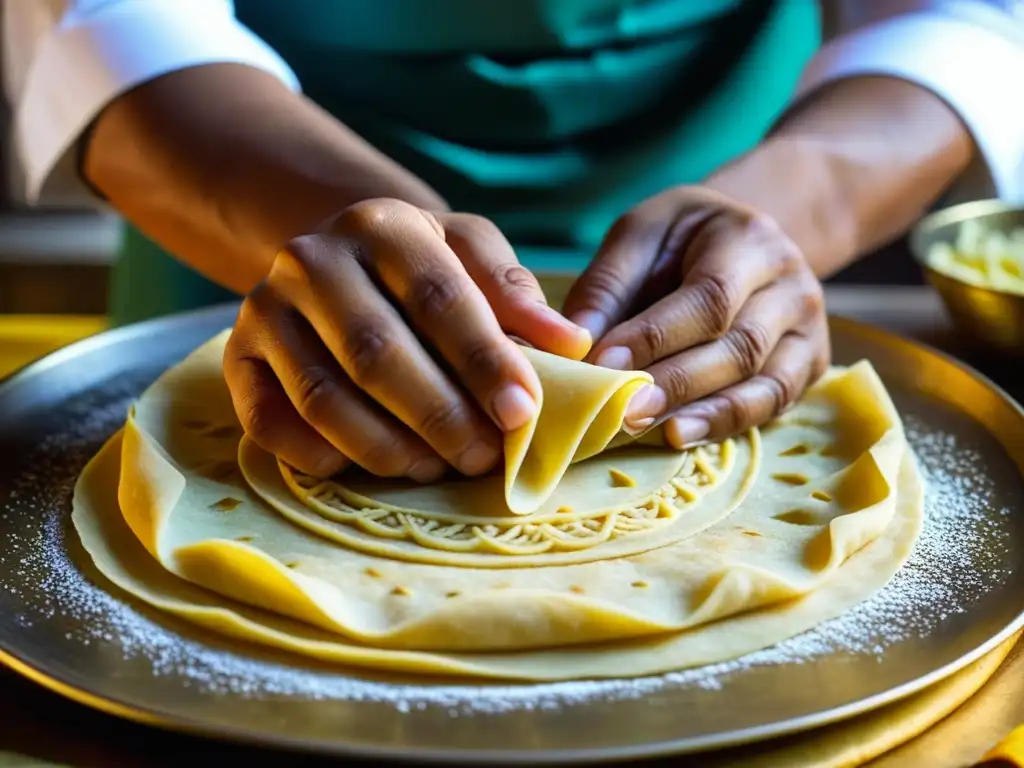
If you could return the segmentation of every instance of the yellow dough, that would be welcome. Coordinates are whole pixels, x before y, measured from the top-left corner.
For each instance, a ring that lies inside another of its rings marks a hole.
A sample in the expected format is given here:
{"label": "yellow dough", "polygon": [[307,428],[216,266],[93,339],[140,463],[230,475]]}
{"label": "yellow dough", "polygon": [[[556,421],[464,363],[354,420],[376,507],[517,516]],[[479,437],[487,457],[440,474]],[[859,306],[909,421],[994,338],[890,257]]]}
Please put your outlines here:
{"label": "yellow dough", "polygon": [[554,492],[570,463],[580,462],[601,453],[619,433],[629,401],[638,390],[654,380],[648,373],[634,371],[625,372],[585,365],[523,346],[522,350],[538,374],[542,389],[538,417],[506,436],[504,448],[506,467],[504,486],[507,508],[512,514],[523,515],[535,512]]}
{"label": "yellow dough", "polygon": [[898,416],[869,363],[832,371],[777,423],[734,440],[682,454],[648,444],[614,448],[625,406],[642,379],[532,354],[544,391],[542,414],[502,476],[449,482],[427,488],[347,474],[323,484],[294,473],[242,437],[220,370],[225,335],[220,335],[163,376],[138,400],[124,428],[90,464],[76,488],[74,524],[101,573],[149,604],[230,636],[347,664],[402,671],[538,680],[639,675],[715,662],[765,647],[832,617],[880,589],[906,559],[920,527],[923,489]]}

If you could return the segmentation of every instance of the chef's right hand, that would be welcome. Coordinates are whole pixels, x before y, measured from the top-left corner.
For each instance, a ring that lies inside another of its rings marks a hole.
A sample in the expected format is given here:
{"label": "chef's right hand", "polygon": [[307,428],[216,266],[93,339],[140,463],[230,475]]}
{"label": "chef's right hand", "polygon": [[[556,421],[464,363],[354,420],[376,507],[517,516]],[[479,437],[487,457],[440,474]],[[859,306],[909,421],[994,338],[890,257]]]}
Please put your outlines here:
{"label": "chef's right hand", "polygon": [[394,199],[363,201],[344,210],[317,234],[294,239],[276,257],[268,276],[246,297],[224,355],[224,371],[237,415],[250,438],[297,469],[317,477],[327,477],[353,463],[376,475],[432,482],[452,467],[467,475],[479,475],[494,466],[501,454],[502,433],[523,425],[535,414],[540,385],[530,364],[507,333],[547,351],[579,359],[589,350],[590,335],[549,307],[534,276],[520,264],[502,233],[486,219],[468,214],[431,213]]}

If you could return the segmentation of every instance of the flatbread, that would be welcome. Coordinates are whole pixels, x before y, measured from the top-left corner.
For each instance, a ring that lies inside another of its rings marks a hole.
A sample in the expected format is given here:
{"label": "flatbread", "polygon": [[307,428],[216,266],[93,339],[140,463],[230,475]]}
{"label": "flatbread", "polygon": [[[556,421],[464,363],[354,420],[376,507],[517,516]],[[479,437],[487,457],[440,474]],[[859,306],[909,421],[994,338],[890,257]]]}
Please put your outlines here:
{"label": "flatbread", "polygon": [[625,643],[519,653],[434,653],[381,649],[348,642],[327,631],[225,598],[170,574],[150,556],[123,519],[116,501],[123,433],[117,433],[88,465],[75,489],[73,521],[82,543],[101,573],[120,589],[158,610],[242,643],[258,644],[341,665],[396,673],[537,681],[614,678],[643,675],[719,662],[770,646],[840,614],[877,592],[890,580],[909,553],[920,530],[922,485],[909,456],[901,472],[898,510],[884,536],[851,556],[826,584],[803,598],[730,618],[691,631],[640,643]]}
{"label": "flatbread", "polygon": [[[416,544],[406,528],[381,534],[340,519],[339,510],[307,505],[277,461],[244,440],[240,452],[248,484],[236,464],[241,434],[219,369],[224,337],[220,335],[163,376],[137,402],[122,434],[106,447],[82,476],[76,494],[74,523],[101,573],[148,603],[228,635],[344,663],[399,671],[540,680],[639,675],[720,661],[772,644],[837,614],[882,587],[908,555],[920,526],[923,488],[893,405],[869,363],[832,371],[799,405],[770,427],[703,453],[720,470],[660,525],[620,532],[582,549],[551,547],[541,553],[494,548],[453,550]],[[615,510],[672,506],[660,469],[646,475],[645,464],[695,466],[694,456],[643,445],[607,451],[569,466],[550,497],[531,515],[510,515],[501,476],[464,482],[497,501],[498,511],[483,509],[475,527],[529,521],[570,484],[632,468],[634,485],[618,485],[622,498],[595,492],[571,512],[588,531]],[[358,509],[408,519],[385,505],[426,515],[450,514],[437,490],[342,479],[333,485],[345,494],[355,489],[372,503]],[[425,557],[395,555],[398,547],[434,553]]]}

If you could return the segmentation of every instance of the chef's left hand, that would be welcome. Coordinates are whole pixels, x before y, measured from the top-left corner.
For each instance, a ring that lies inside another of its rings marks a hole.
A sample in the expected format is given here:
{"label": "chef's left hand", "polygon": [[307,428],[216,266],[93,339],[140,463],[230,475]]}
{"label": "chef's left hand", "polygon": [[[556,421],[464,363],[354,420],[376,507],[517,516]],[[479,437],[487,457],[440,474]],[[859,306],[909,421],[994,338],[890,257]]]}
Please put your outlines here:
{"label": "chef's left hand", "polygon": [[607,235],[594,261],[574,285],[565,304],[565,316],[591,331],[596,343],[586,360],[605,367],[647,370],[657,382],[634,397],[626,419],[626,430],[637,433],[664,421],[667,441],[677,449],[724,438],[765,423],[788,408],[828,368],[830,349],[822,287],[797,246],[771,218],[706,187],[677,187],[647,200],[618,220]]}

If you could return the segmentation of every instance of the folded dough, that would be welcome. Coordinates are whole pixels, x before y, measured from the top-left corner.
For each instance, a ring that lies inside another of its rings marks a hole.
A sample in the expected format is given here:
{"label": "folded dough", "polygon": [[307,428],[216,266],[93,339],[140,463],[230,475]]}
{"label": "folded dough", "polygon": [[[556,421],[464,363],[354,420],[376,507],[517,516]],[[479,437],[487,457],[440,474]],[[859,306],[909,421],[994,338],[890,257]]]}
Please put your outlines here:
{"label": "folded dough", "polygon": [[542,393],[537,416],[521,428],[508,434],[504,442],[506,504],[513,514],[524,515],[534,512],[550,497],[570,464],[588,459],[602,452],[620,432],[628,403],[641,387],[654,381],[650,375],[641,371],[619,371],[588,365],[523,346],[523,352],[538,374]]}
{"label": "folded dough", "polygon": [[[323,484],[297,475],[242,437],[220,370],[223,334],[163,375],[137,402],[123,431],[84,472],[76,493],[74,523],[101,573],[144,601],[229,635],[342,662],[386,669],[546,680],[643,674],[716,661],[769,645],[835,614],[881,587],[908,555],[921,521],[921,483],[897,414],[869,363],[831,371],[792,411],[762,431],[685,454],[640,445],[605,451],[566,466],[561,481],[530,515],[512,513],[500,475],[424,489],[387,481],[342,477]],[[562,438],[559,465],[606,446],[619,427],[597,429],[594,439]],[[603,385],[612,396],[587,400],[586,410],[598,414],[624,387],[615,382]],[[551,505],[575,499],[571,510]]]}
{"label": "folded dough", "polygon": [[648,373],[607,370],[526,348],[540,380],[543,394],[538,418],[505,439],[506,471],[477,479],[453,479],[425,486],[406,481],[377,478],[355,468],[325,482],[303,475],[243,437],[238,460],[245,479],[262,498],[292,522],[337,543],[370,554],[414,562],[492,568],[513,568],[578,563],[635,553],[674,542],[726,516],[745,495],[756,472],[759,436],[755,429],[742,438],[684,453],[666,448],[658,431],[636,440],[620,430],[626,407],[636,390],[652,380]]}

